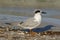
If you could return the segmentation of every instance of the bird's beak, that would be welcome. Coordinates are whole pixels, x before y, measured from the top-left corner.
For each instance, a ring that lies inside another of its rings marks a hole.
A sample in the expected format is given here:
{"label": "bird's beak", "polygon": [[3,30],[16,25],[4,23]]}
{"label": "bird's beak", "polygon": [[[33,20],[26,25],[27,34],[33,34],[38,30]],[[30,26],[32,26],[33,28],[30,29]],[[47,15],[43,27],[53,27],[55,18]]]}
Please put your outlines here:
{"label": "bird's beak", "polygon": [[42,12],[42,14],[48,14],[46,12]]}

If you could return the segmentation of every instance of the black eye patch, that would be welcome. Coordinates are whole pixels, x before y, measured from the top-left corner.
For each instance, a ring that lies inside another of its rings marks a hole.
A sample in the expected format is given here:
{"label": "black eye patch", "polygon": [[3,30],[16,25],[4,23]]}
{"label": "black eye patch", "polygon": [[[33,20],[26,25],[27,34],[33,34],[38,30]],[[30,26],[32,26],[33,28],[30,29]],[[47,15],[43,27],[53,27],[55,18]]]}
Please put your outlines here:
{"label": "black eye patch", "polygon": [[41,12],[39,11],[41,10],[37,10],[37,11],[34,12],[36,13]]}

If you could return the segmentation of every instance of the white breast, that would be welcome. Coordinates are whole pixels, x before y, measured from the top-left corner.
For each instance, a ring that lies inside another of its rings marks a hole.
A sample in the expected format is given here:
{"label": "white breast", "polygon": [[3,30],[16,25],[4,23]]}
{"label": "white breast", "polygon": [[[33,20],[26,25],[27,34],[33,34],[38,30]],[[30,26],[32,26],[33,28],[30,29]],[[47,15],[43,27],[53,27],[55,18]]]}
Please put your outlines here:
{"label": "white breast", "polygon": [[35,17],[35,21],[41,22],[41,17],[40,13],[36,13],[38,14],[35,14],[34,19]]}

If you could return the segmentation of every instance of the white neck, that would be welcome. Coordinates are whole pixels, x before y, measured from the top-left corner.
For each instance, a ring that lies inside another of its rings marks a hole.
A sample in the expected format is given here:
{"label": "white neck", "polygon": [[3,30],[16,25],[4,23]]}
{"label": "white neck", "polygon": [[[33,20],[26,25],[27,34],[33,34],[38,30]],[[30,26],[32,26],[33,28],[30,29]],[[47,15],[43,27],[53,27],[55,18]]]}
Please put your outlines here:
{"label": "white neck", "polygon": [[41,20],[41,13],[38,13],[34,15],[34,19],[36,20],[33,21],[37,21],[40,22]]}

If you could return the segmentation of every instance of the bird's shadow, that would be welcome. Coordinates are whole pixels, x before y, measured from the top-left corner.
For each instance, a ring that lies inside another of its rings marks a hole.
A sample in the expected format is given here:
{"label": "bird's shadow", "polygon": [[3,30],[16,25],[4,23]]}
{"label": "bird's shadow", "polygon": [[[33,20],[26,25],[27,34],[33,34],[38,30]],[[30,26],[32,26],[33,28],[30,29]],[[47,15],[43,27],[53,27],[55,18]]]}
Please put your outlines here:
{"label": "bird's shadow", "polygon": [[[56,27],[53,25],[47,25],[47,26],[40,28],[36,28],[32,29],[33,32],[42,32],[50,30],[52,27]],[[30,31],[29,29],[25,29],[23,31],[31,32]]]}

